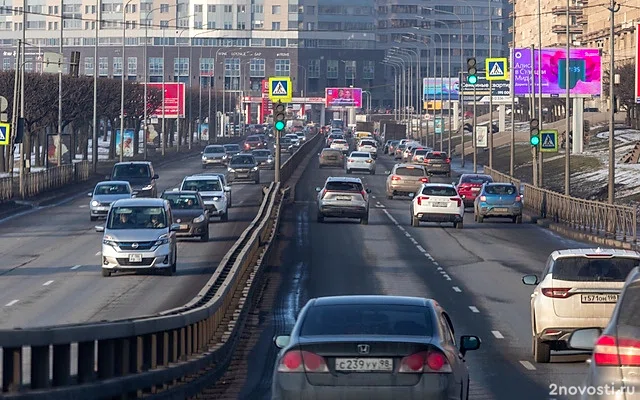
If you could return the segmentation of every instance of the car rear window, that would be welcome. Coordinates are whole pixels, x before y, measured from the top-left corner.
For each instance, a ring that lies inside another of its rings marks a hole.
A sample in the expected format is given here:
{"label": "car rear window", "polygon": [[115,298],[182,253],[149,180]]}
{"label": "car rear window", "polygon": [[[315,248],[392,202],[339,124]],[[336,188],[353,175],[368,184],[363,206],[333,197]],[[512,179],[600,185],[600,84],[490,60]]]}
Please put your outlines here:
{"label": "car rear window", "polygon": [[426,176],[425,172],[423,168],[409,167],[400,167],[396,169],[395,173],[396,175],[407,176]]}
{"label": "car rear window", "polygon": [[271,154],[270,151],[266,150],[259,150],[257,151],[253,151],[252,154],[253,154],[260,157],[267,157]]}
{"label": "car rear window", "polygon": [[402,144],[397,147],[401,150],[404,150],[406,148],[406,144]]}
{"label": "car rear window", "polygon": [[256,136],[248,136],[246,140],[252,142],[259,141],[261,140],[260,137]]}
{"label": "car rear window", "polygon": [[322,151],[323,156],[324,155],[342,155],[342,153],[340,150],[332,149],[326,149]]}
{"label": "car rear window", "polygon": [[123,164],[114,166],[112,177],[114,178],[151,178],[150,170],[149,166],[145,164]]}
{"label": "car rear window", "polygon": [[331,305],[311,307],[308,311],[302,323],[300,336],[349,335],[421,336],[433,336],[434,324],[426,308],[418,306],[389,304],[350,304],[346,305]]}
{"label": "car rear window", "polygon": [[437,153],[433,152],[427,154],[426,158],[431,159],[447,159],[448,157],[446,153]]}
{"label": "car rear window", "polygon": [[363,158],[369,158],[371,154],[362,152],[357,153],[355,152],[351,154],[350,157]]}
{"label": "car rear window", "polygon": [[636,265],[640,264],[640,260],[633,258],[626,257],[604,258],[591,258],[580,256],[572,257],[561,257],[555,260],[552,271],[554,279],[570,281],[596,281],[619,282],[624,282],[629,273]]}
{"label": "car rear window", "polygon": [[493,182],[493,179],[489,176],[470,176],[472,177],[467,176],[467,177],[463,176],[461,180],[461,183],[467,183],[482,184],[488,182]]}
{"label": "car rear window", "polygon": [[342,191],[361,192],[363,189],[362,184],[358,182],[350,182],[334,181],[330,181],[326,183],[325,187],[327,190]]}
{"label": "car rear window", "polygon": [[240,146],[236,144],[228,144],[223,147],[228,151],[240,151]]}
{"label": "car rear window", "polygon": [[428,152],[427,150],[419,149],[418,149],[415,151],[415,155],[418,156],[423,156],[427,154]]}
{"label": "car rear window", "polygon": [[338,144],[345,144],[347,143],[346,140],[341,139],[337,139],[333,141],[333,143]]}
{"label": "car rear window", "polygon": [[428,186],[423,189],[422,194],[428,196],[457,196],[457,191],[453,187],[443,186]]}
{"label": "car rear window", "polygon": [[618,319],[618,324],[622,325],[632,326],[640,329],[640,283],[634,283],[626,288],[621,301]]}
{"label": "car rear window", "polygon": [[375,143],[372,141],[367,140],[363,140],[362,142],[361,140],[361,145],[364,146],[374,146],[375,148]]}
{"label": "car rear window", "polygon": [[488,185],[485,187],[485,191],[487,194],[498,195],[512,195],[517,193],[515,186],[511,185],[495,185],[491,184],[493,185]]}

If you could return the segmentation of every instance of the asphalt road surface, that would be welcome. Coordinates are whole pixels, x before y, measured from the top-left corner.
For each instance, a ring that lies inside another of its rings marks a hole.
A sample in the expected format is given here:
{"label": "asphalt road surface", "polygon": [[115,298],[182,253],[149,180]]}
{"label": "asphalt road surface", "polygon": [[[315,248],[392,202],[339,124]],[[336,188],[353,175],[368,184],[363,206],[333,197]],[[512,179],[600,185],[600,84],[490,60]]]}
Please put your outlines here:
{"label": "asphalt road surface", "polygon": [[547,399],[568,398],[553,394],[551,385],[568,386],[580,385],[586,370],[586,354],[552,355],[552,364],[535,364],[531,355],[530,298],[533,288],[522,285],[521,276],[530,273],[540,273],[550,252],[563,248],[587,247],[591,246],[563,238],[533,224],[516,225],[506,221],[493,220],[482,224],[475,223],[471,212],[466,213],[464,230],[453,229],[451,225],[425,224],[418,228],[410,227],[409,198],[385,199],[385,170],[390,170],[395,161],[387,156],[380,156],[376,175],[357,174],[372,191],[369,225],[360,225],[357,220],[328,219],[323,225],[316,222],[316,187],[322,186],[327,176],[346,176],[342,169],[318,169],[316,159],[309,164],[297,187],[295,204],[285,212],[280,239],[279,259],[272,268],[281,274],[281,287],[260,337],[248,356],[246,377],[240,399],[270,399],[270,387],[275,351],[272,340],[275,335],[289,333],[298,312],[308,299],[319,296],[357,294],[405,295],[436,298],[452,316],[456,338],[463,334],[477,334],[483,339],[481,350],[467,354],[471,382],[470,399],[480,400]]}
{"label": "asphalt road surface", "polygon": [[[232,188],[232,207],[229,211],[229,222],[220,222],[216,219],[210,224],[210,241],[204,244],[195,239],[179,239],[177,274],[172,277],[126,273],[103,278],[100,271],[100,257],[102,233],[95,233],[94,226],[103,222],[90,222],[88,204],[90,200],[85,193],[79,193],[76,197],[61,204],[36,210],[0,221],[0,255],[3,261],[0,266],[0,329],[33,327],[116,319],[152,314],[183,305],[192,299],[207,281],[225,254],[255,216],[262,198],[262,187],[273,179],[274,171],[261,171],[261,184],[233,183]],[[158,193],[179,186],[184,176],[202,172],[200,156],[159,167]],[[226,171],[223,169],[208,169],[207,171]]]}

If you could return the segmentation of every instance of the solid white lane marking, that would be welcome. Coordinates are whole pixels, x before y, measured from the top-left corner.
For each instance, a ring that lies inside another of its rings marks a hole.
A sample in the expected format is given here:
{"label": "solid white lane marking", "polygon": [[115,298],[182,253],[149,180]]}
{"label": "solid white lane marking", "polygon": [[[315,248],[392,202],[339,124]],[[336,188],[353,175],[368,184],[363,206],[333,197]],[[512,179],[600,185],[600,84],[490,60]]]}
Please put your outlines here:
{"label": "solid white lane marking", "polygon": [[81,267],[81,265],[76,265],[72,267],[71,266],[71,270],[75,270]]}
{"label": "solid white lane marking", "polygon": [[536,370],[536,368],[531,362],[527,361],[519,361],[521,365],[522,365],[528,370]]}
{"label": "solid white lane marking", "polygon": [[469,308],[472,312],[477,313],[481,312],[474,306],[469,306]]}
{"label": "solid white lane marking", "polygon": [[54,282],[54,280],[50,280],[46,282],[42,285],[44,286],[48,286]]}
{"label": "solid white lane marking", "polygon": [[101,252],[100,251],[96,253],[95,256],[100,256],[101,254]]}
{"label": "solid white lane marking", "polygon": [[17,299],[15,299],[11,301],[4,306],[9,307],[15,305],[19,300]]}
{"label": "solid white lane marking", "polygon": [[493,334],[495,338],[499,339],[503,339],[504,337],[499,331],[495,330],[491,332],[493,333],[491,334]]}
{"label": "solid white lane marking", "polygon": [[420,252],[425,253],[426,253],[426,251],[422,246],[418,245],[417,248]]}
{"label": "solid white lane marking", "polygon": [[385,209],[383,211],[388,217],[395,225],[399,225],[398,221]]}
{"label": "solid white lane marking", "polygon": [[453,286],[453,290],[456,292],[460,293],[461,291],[462,290],[458,287],[457,286]]}

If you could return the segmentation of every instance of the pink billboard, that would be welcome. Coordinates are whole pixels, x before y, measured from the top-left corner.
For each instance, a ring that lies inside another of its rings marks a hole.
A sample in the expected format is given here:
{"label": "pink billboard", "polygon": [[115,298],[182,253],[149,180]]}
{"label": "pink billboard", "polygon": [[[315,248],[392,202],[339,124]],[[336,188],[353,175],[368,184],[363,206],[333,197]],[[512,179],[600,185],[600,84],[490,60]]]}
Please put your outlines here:
{"label": "pink billboard", "polygon": [[[147,83],[148,88],[159,90],[161,96],[163,87],[165,93],[164,100],[165,118],[172,118],[185,117],[185,102],[186,98],[185,83],[164,82],[166,83]],[[159,118],[163,117],[162,108],[162,103],[155,112],[151,113],[151,116]]]}
{"label": "pink billboard", "polygon": [[[512,75],[514,80],[514,92],[516,96],[523,96],[531,94],[531,84],[532,58],[533,58],[534,84],[535,94],[539,91],[538,87],[539,77],[542,94],[548,96],[556,97],[566,95],[567,85],[570,90],[571,96],[582,97],[600,96],[602,92],[602,71],[600,50],[596,48],[571,48],[568,62],[567,64],[566,49],[560,48],[545,48],[541,51],[537,50],[533,51],[533,56],[530,48],[513,49]],[[567,82],[567,67],[569,71],[569,79]],[[540,59],[540,72],[538,67]]]}
{"label": "pink billboard", "polygon": [[362,88],[325,88],[325,93],[326,107],[349,107],[362,108]]}

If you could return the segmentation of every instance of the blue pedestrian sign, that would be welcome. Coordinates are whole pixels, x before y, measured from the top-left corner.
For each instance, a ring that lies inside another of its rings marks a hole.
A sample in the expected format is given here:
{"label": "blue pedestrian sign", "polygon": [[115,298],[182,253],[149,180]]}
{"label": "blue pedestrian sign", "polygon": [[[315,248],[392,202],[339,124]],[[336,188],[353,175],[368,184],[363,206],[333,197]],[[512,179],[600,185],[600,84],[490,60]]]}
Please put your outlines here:
{"label": "blue pedestrian sign", "polygon": [[487,58],[485,61],[486,79],[490,81],[495,80],[509,80],[508,75],[507,58]]}
{"label": "blue pedestrian sign", "polygon": [[290,77],[269,77],[269,97],[272,102],[279,102],[287,103],[292,101],[292,83]]}
{"label": "blue pedestrian sign", "polygon": [[540,133],[541,140],[540,145],[540,152],[558,152],[558,130],[541,130]]}
{"label": "blue pedestrian sign", "polygon": [[9,144],[10,133],[10,129],[11,125],[8,123],[0,123],[0,145],[1,145],[5,146]]}

